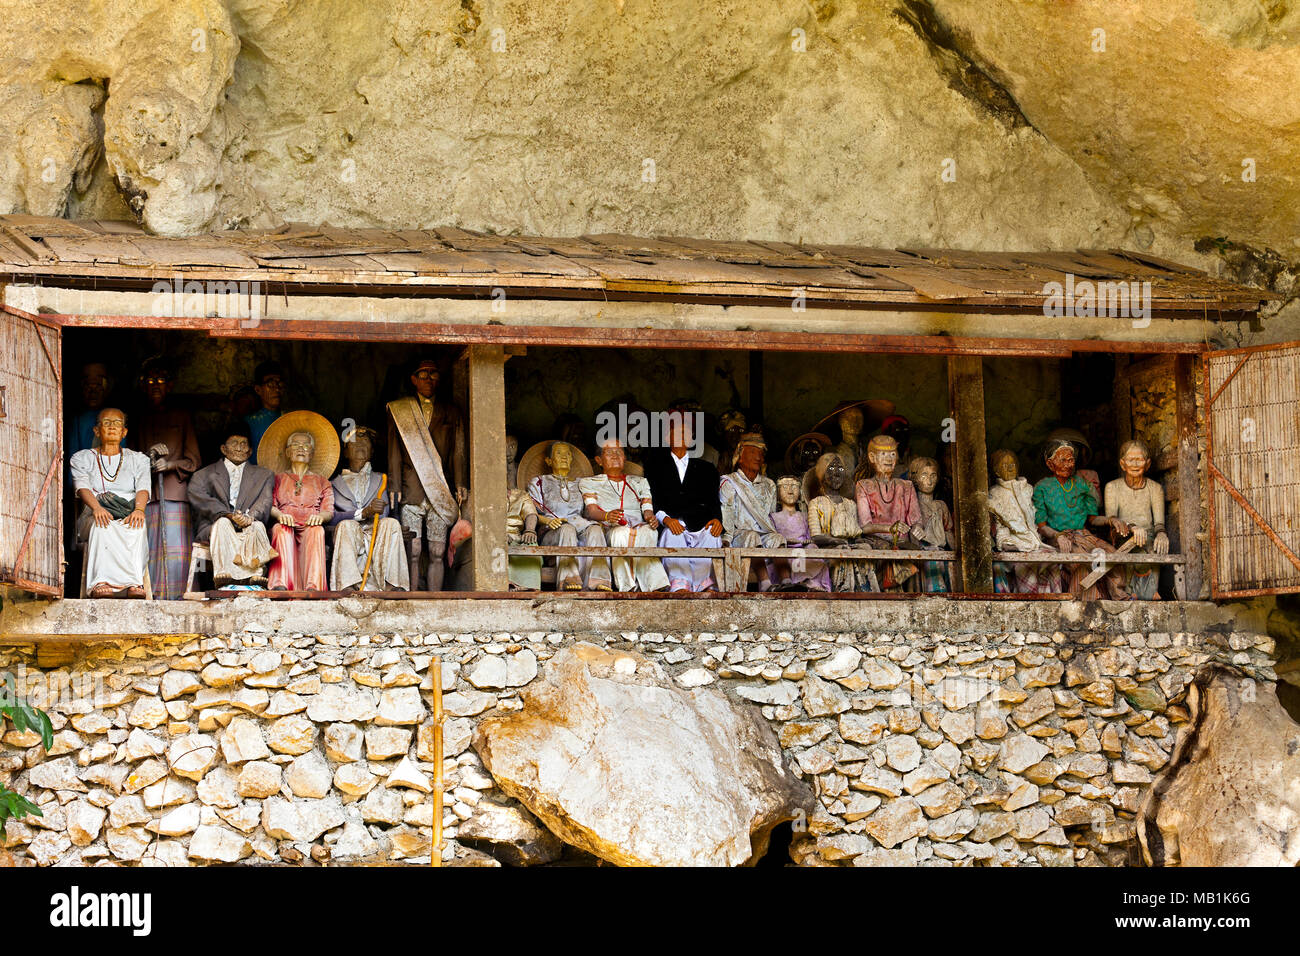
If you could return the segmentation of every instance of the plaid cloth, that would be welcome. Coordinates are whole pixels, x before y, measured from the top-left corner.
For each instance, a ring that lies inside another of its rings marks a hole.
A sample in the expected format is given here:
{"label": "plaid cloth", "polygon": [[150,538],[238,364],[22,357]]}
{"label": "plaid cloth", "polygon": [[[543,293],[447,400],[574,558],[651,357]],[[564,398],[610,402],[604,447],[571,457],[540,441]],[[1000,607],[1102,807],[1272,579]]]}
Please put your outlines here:
{"label": "plaid cloth", "polygon": [[997,594],[1015,593],[1013,573],[1013,564],[1006,562],[994,562],[994,589]]}
{"label": "plaid cloth", "polygon": [[167,501],[150,501],[144,510],[150,549],[149,566],[152,590],[155,599],[180,600],[184,594],[193,540],[189,506],[187,502]]}
{"label": "plaid cloth", "polygon": [[950,588],[946,562],[936,561],[921,561],[919,565],[919,572],[915,579],[919,582],[919,590],[923,593],[948,593]]}

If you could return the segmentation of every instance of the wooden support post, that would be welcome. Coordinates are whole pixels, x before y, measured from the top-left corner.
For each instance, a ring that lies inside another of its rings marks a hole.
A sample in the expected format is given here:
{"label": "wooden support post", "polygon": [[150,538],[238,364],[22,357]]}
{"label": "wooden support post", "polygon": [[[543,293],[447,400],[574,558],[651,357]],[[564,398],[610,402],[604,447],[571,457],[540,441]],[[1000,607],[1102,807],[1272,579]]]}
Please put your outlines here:
{"label": "wooden support post", "polygon": [[948,358],[948,370],[951,414],[955,421],[955,447],[952,454],[955,535],[958,554],[956,566],[951,569],[953,590],[968,593],[993,593],[993,549],[988,502],[988,478],[982,358],[978,356],[955,355]]}
{"label": "wooden support post", "polygon": [[444,807],[443,734],[442,686],[441,657],[434,657],[428,666],[433,687],[433,755],[434,769],[431,853],[430,866],[441,867],[442,858],[442,822]]}
{"label": "wooden support post", "polygon": [[468,358],[470,445],[469,463],[473,532],[471,540],[472,547],[474,591],[508,591],[506,523],[507,497],[505,446],[506,433],[503,347],[499,345],[471,345]]}
{"label": "wooden support post", "polygon": [[1185,557],[1186,563],[1181,567],[1182,585],[1177,596],[1185,601],[1200,599],[1204,579],[1202,542],[1198,536],[1201,532],[1201,506],[1203,498],[1198,445],[1199,432],[1196,417],[1195,374],[1197,363],[1196,356],[1178,355],[1175,360],[1177,459],[1178,508],[1177,538],[1174,542],[1177,551]]}

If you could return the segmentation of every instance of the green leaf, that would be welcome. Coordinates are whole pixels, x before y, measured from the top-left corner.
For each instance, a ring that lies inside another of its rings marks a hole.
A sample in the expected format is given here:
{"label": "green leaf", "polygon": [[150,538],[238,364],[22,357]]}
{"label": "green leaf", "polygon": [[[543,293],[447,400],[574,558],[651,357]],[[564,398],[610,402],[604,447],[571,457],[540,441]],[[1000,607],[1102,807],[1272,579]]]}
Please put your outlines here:
{"label": "green leaf", "polygon": [[40,817],[44,815],[39,807],[26,798],[0,785],[0,845],[4,842],[3,830],[9,816],[20,820],[29,815]]}

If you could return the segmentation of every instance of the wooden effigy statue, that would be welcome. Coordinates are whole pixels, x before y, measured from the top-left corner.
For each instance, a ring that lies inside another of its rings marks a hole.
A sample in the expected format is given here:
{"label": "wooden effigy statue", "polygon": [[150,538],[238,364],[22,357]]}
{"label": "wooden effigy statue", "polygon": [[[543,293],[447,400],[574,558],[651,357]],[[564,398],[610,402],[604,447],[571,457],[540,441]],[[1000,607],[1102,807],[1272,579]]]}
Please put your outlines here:
{"label": "wooden effigy statue", "polygon": [[371,462],[377,431],[365,426],[357,426],[347,436],[343,448],[348,464],[332,482],[334,512],[330,522],[333,529],[333,554],[330,573],[331,589],[335,591],[406,591],[411,583],[400,523],[390,515],[387,474],[374,471]]}
{"label": "wooden effigy statue", "polygon": [[241,421],[227,427],[225,439],[220,447],[222,459],[197,471],[190,479],[187,492],[195,526],[195,539],[208,545],[213,570],[214,586],[218,588],[249,589],[264,587],[268,582],[266,566],[278,553],[271,547],[266,525],[270,520],[274,476],[272,472],[249,461],[252,451],[248,427]]}
{"label": "wooden effigy statue", "polygon": [[[1163,555],[1169,553],[1169,541],[1165,529],[1165,498],[1162,486],[1146,476],[1152,462],[1149,450],[1142,440],[1132,440],[1124,443],[1120,450],[1120,466],[1124,475],[1106,484],[1104,494],[1104,509],[1114,532],[1119,538],[1132,538],[1135,550],[1152,552]],[[1135,599],[1158,600],[1159,565],[1127,565],[1127,590]]]}

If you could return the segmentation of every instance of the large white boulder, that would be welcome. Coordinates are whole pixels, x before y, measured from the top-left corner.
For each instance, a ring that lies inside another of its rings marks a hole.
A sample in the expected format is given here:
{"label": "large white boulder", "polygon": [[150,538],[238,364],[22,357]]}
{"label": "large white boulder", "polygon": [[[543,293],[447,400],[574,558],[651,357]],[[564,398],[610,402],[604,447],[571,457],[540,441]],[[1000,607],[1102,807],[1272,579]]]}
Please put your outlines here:
{"label": "large white boulder", "polygon": [[686,689],[676,686],[658,664],[638,654],[606,650],[584,642],[560,651],[522,695],[523,709],[481,721],[473,745],[501,789],[521,802],[557,836],[606,860],[621,865],[741,865],[765,850],[772,827],[813,809],[814,796],[787,764],[775,735],[755,707],[735,703],[713,688]]}

